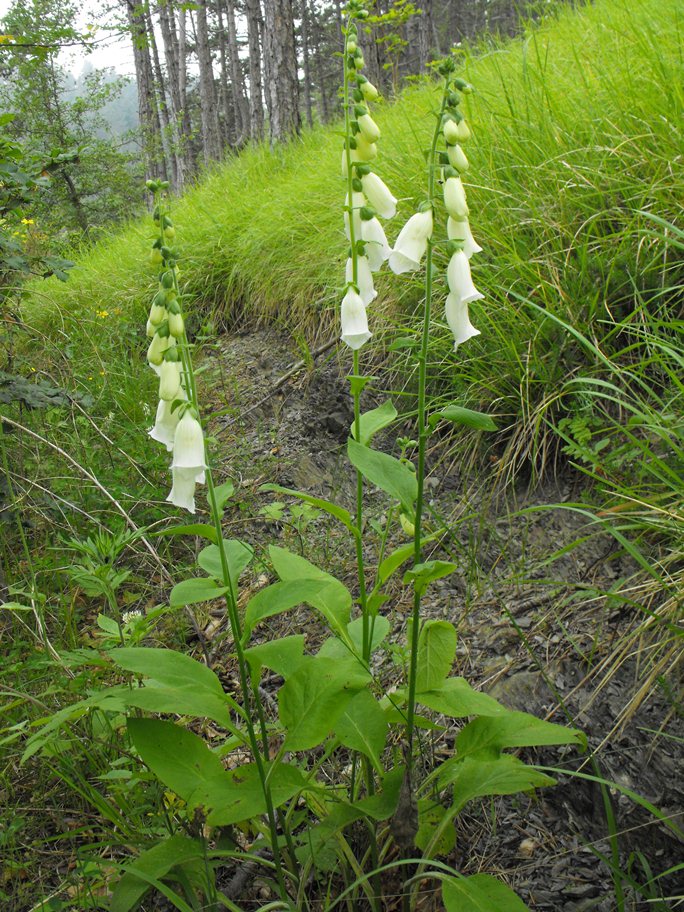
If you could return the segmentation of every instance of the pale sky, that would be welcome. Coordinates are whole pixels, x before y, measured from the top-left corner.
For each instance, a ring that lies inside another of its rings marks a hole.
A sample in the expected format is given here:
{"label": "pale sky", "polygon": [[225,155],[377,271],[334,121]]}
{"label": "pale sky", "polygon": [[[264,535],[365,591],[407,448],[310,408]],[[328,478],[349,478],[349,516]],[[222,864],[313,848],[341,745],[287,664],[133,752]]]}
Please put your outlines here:
{"label": "pale sky", "polygon": [[[98,11],[107,9],[111,4],[89,3],[84,6],[77,20],[77,27],[85,32],[87,26],[92,24],[96,26],[93,51],[88,55],[81,48],[64,48],[59,59],[61,64],[77,76],[87,59],[96,68],[114,67],[121,75],[135,76],[132,50],[129,37],[125,34],[121,35],[107,29],[98,24]],[[10,0],[0,0],[0,18],[6,14],[12,4]]]}

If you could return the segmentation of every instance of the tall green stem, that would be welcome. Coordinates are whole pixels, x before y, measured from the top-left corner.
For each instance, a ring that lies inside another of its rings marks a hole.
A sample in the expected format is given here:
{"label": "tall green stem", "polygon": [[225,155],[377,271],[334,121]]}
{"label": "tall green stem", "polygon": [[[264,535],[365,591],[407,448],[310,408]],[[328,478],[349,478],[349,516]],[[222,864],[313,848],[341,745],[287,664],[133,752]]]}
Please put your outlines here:
{"label": "tall green stem", "polygon": [[[424,499],[424,481],[428,428],[426,420],[426,384],[428,351],[431,314],[433,242],[429,237],[427,244],[425,284],[425,303],[421,345],[418,357],[419,363],[418,388],[418,452],[417,475],[418,492],[416,500],[414,543],[414,566],[422,562],[422,519]],[[408,764],[413,765],[413,750],[417,661],[421,598],[419,589],[416,584],[413,603],[406,733],[408,748]],[[449,79],[446,77],[440,110],[433,135],[428,162],[428,202],[431,208],[434,204],[436,158],[437,146],[449,89]]]}
{"label": "tall green stem", "polygon": [[[244,718],[251,750],[259,776],[266,805],[273,856],[281,899],[289,905],[289,899],[278,841],[277,817],[264,763],[268,758],[268,742],[264,742],[262,755],[256,730],[249,710],[251,694],[249,672],[242,642],[242,629],[237,602],[236,580],[232,576],[222,530],[222,510],[219,506],[205,442],[205,451],[207,498],[215,531],[221,564],[223,581],[228,590],[225,597],[230,626],[235,646],[241,690],[245,712]],[[199,416],[200,412],[191,352],[185,331],[179,345],[188,400]],[[176,273],[174,269],[174,288],[180,300],[180,292]],[[163,244],[163,214],[160,210],[160,222]],[[159,210],[162,204],[158,200]]]}

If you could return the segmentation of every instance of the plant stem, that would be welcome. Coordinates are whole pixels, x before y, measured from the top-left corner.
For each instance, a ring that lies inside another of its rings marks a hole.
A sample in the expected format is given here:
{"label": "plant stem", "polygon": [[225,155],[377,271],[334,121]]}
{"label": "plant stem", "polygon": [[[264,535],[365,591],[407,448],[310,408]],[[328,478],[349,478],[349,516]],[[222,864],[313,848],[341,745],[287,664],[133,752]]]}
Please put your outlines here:
{"label": "plant stem", "polygon": [[[278,841],[277,819],[264,762],[269,760],[267,739],[264,740],[262,755],[255,726],[250,713],[250,679],[242,641],[242,631],[237,602],[236,580],[232,577],[222,529],[222,510],[219,506],[205,442],[205,452],[207,496],[212,521],[215,528],[224,584],[228,590],[225,597],[230,626],[235,646],[241,690],[245,712],[244,717],[249,741],[265,799],[275,867],[281,900],[289,905],[289,899]],[[188,399],[199,418],[200,412],[191,353],[187,336],[184,331],[179,346]],[[176,293],[180,301],[180,292],[175,268],[173,274]],[[161,234],[163,243],[163,214],[159,200]],[[260,707],[259,719],[263,719],[263,708]],[[258,691],[254,696],[258,703]]]}
{"label": "plant stem", "polygon": [[[427,243],[425,286],[425,301],[421,345],[418,357],[419,365],[418,390],[418,433],[417,492],[414,526],[414,567],[422,562],[422,515],[423,511],[425,462],[428,431],[426,419],[426,383],[430,322],[431,318],[433,242],[431,236]],[[414,598],[413,602],[406,732],[407,744],[407,761],[411,770],[413,763],[413,751],[418,642],[419,632],[421,595],[417,584],[414,588]],[[446,105],[449,88],[448,76],[445,81],[440,111],[433,135],[428,162],[428,203],[432,208],[434,204],[435,176],[437,143],[441,132],[442,118]]]}

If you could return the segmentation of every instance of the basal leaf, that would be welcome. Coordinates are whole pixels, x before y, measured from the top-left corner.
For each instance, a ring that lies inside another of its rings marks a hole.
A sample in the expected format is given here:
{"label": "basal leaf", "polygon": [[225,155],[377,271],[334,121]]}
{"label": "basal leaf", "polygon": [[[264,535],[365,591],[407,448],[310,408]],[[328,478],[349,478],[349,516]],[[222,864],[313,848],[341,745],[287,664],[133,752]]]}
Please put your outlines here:
{"label": "basal leaf", "polygon": [[491,876],[484,874],[477,874],[469,877],[456,878],[443,882],[442,889],[442,895],[446,912],[530,912],[529,907],[505,884]]}

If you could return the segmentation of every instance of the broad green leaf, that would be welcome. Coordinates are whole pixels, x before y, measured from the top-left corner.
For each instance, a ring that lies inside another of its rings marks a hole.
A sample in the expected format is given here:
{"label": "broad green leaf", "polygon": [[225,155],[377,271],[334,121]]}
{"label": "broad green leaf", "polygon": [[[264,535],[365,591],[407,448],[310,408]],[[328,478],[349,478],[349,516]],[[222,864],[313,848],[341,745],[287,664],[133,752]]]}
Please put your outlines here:
{"label": "broad green leaf", "polygon": [[[384,583],[402,564],[413,556],[415,551],[415,545],[413,541],[409,541],[392,552],[382,561],[378,567],[377,574],[379,584]],[[439,537],[440,532],[436,532],[422,538],[423,545]]]}
{"label": "broad green leaf", "polygon": [[[223,542],[232,583],[236,585],[241,574],[251,561],[254,553],[252,547],[238,540],[232,539],[224,539]],[[220,551],[218,545],[214,544],[203,549],[198,556],[198,565],[211,576],[228,586],[229,581],[223,579],[223,568]]]}
{"label": "broad green leaf", "polygon": [[203,577],[184,580],[176,585],[172,590],[170,597],[170,606],[176,608],[220,598],[228,592],[228,587],[218,587],[213,579]]}
{"label": "broad green leaf", "polygon": [[456,653],[457,641],[456,629],[449,622],[441,620],[426,620],[420,631],[418,646],[416,688],[418,693],[439,690],[444,683],[451,670]]}
{"label": "broad green leaf", "polygon": [[231,731],[235,731],[230,714],[231,710],[241,714],[242,710],[231,697],[226,695],[215,673],[201,663],[184,654],[168,649],[139,647],[131,648],[112,649],[110,656],[113,662],[127,671],[147,676],[148,680],[143,688],[131,688],[124,692],[126,705],[154,712],[185,714],[201,718],[209,718]]}
{"label": "broad green leaf", "polygon": [[370,676],[352,656],[349,660],[308,657],[298,670],[285,682],[278,695],[280,721],[287,731],[283,746],[292,751],[307,750],[321,743],[333,729],[352,697],[368,683]]}
{"label": "broad green leaf", "polygon": [[497,718],[478,718],[469,723],[457,736],[456,745],[459,756],[488,754],[497,753],[507,747],[523,747],[561,745],[575,743],[584,747],[587,740],[581,731],[542,720],[528,713],[509,711]]}
{"label": "broad green leaf", "polygon": [[297,579],[275,583],[266,587],[255,594],[248,602],[245,611],[243,638],[246,642],[252,629],[263,619],[279,614],[301,604],[305,603],[320,611],[335,632],[345,637],[351,608],[351,597],[348,591],[335,580],[319,579]]}
{"label": "broad green leaf", "polygon": [[[374,435],[381,430],[393,423],[397,416],[397,412],[391,400],[388,399],[380,406],[361,415],[360,418],[360,438],[359,442],[364,445],[369,445]],[[351,430],[351,435],[356,439],[356,430],[355,423],[352,423]]]}
{"label": "broad green leaf", "polygon": [[453,808],[460,811],[468,801],[478,797],[513,794],[518,792],[555,784],[555,780],[534,768],[527,765],[511,754],[503,754],[496,759],[486,760],[479,757],[468,757],[463,760],[456,758],[447,761],[436,771],[438,787],[443,788],[449,785],[453,786],[454,803]]}
{"label": "broad green leaf", "polygon": [[486,694],[474,690],[465,679],[458,677],[450,677],[443,681],[441,686],[428,691],[417,693],[416,700],[420,703],[435,711],[454,718],[460,718],[471,715],[494,716],[505,714],[508,710],[491,697]]}
{"label": "broad green leaf", "polygon": [[301,634],[288,636],[251,647],[245,650],[245,656],[250,666],[253,676],[260,677],[260,668],[265,667],[286,679],[297,670],[303,659],[305,636]]}
{"label": "broad green leaf", "polygon": [[413,506],[417,496],[417,482],[415,474],[408,466],[391,456],[371,449],[350,438],[348,442],[348,455],[351,462],[366,479],[400,502],[408,514],[413,513]]}
{"label": "broad green leaf", "polygon": [[142,760],[161,782],[185,800],[191,808],[202,806],[209,790],[209,783],[226,775],[220,760],[209,748],[203,739],[173,722],[144,718],[128,718],[127,725],[131,739]]}
{"label": "broad green leaf", "polygon": [[[431,798],[423,798],[418,800],[419,828],[415,838],[415,845],[424,853],[432,841],[437,829],[442,823],[445,815],[450,814],[450,808],[446,808]],[[431,857],[445,855],[453,850],[456,840],[456,831],[453,825],[445,827],[431,852]]]}
{"label": "broad green leaf", "polygon": [[296,498],[312,505],[332,516],[337,519],[347,528],[351,531],[355,531],[355,526],[351,515],[347,510],[340,506],[329,501],[292,489],[287,488],[274,484],[268,484],[261,487],[260,490],[288,495]]}
{"label": "broad green leaf", "polygon": [[334,583],[346,590],[342,583],[335,577],[301,556],[284,548],[274,545],[269,545],[269,553],[275,572],[282,581],[289,581],[301,579],[319,579]]}
{"label": "broad green leaf", "polygon": [[414,566],[406,572],[402,581],[406,586],[409,582],[413,582],[414,586],[419,593],[424,592],[428,585],[433,581],[449,575],[458,569],[456,564],[439,560],[432,560]]}
{"label": "broad green leaf", "polygon": [[153,533],[157,536],[171,536],[192,535],[205,538],[216,544],[218,538],[216,530],[214,527],[207,524],[186,524],[175,526]]}
{"label": "broad green leaf", "polygon": [[185,654],[171,649],[143,647],[121,647],[111,651],[109,655],[112,661],[124,670],[146,676],[168,685],[178,685],[185,684],[194,688],[198,692],[217,694],[223,696],[223,688],[216,674],[205,665]]}
{"label": "broad green leaf", "polygon": [[223,509],[228,501],[233,495],[235,491],[234,484],[230,481],[228,481],[214,488],[214,492],[219,510],[223,510]]}
{"label": "broad green leaf", "polygon": [[[189,861],[203,858],[205,849],[201,841],[175,834],[140,854],[136,859],[126,866],[126,871],[116,885],[110,903],[110,912],[128,912],[136,906],[151,887],[147,878],[158,880],[166,876],[177,866]],[[140,872],[146,879],[136,876],[136,872]]]}
{"label": "broad green leaf", "polygon": [[442,889],[442,895],[446,912],[530,912],[529,907],[505,884],[491,876],[484,874],[477,874],[469,877],[456,878],[443,882]]}
{"label": "broad green leaf", "polygon": [[388,727],[383,710],[368,689],[364,689],[354,696],[335,725],[335,734],[343,745],[370,758],[377,770],[381,771],[380,757],[385,745]]}
{"label": "broad green leaf", "polygon": [[440,420],[444,420],[472,428],[477,430],[494,431],[497,429],[494,421],[489,415],[453,404],[451,404],[438,412],[431,415],[428,420],[430,425],[433,426]]}
{"label": "broad green leaf", "polygon": [[[256,764],[250,763],[225,773],[220,782],[211,784],[205,805],[212,808],[207,817],[207,824],[214,826],[229,826],[265,814],[267,807],[261,782]],[[306,787],[306,780],[298,768],[287,763],[279,763],[275,768],[270,764],[265,764],[265,772],[267,776],[273,804],[276,809]]]}
{"label": "broad green leaf", "polygon": [[[388,634],[390,629],[390,623],[386,617],[378,615],[370,619],[369,625],[372,631],[371,649],[371,653],[384,641]],[[350,639],[357,652],[361,654],[363,647],[363,618],[360,617],[355,619],[348,624],[347,629]]]}

